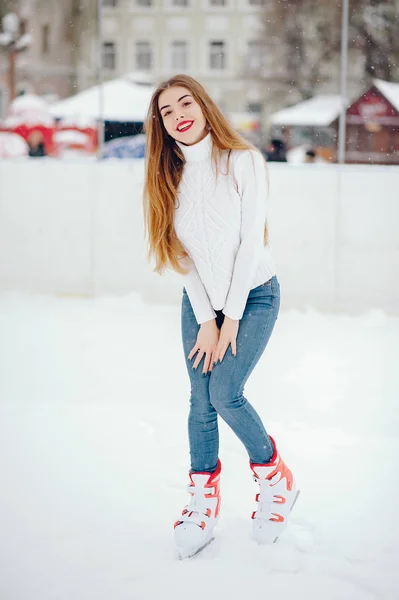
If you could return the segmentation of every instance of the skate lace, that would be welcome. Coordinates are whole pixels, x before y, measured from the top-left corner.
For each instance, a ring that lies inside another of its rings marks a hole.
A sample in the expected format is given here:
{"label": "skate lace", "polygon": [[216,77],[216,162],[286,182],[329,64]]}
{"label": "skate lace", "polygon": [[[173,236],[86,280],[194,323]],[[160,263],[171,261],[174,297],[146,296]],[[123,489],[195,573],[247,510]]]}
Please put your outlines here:
{"label": "skate lace", "polygon": [[184,507],[182,516],[178,518],[180,522],[192,522],[200,526],[204,519],[204,517],[210,517],[210,508],[204,495],[215,493],[214,488],[204,487],[200,485],[193,486],[188,484],[187,490],[192,496],[189,504]]}

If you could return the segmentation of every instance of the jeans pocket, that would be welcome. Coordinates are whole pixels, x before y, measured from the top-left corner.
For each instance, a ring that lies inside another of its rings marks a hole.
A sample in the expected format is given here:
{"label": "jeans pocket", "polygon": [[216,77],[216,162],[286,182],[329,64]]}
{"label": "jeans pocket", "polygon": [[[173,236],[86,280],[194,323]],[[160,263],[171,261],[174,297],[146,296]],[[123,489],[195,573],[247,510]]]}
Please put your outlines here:
{"label": "jeans pocket", "polygon": [[250,291],[249,298],[274,297],[279,297],[280,292],[279,291],[279,285],[277,277],[273,276],[272,278],[265,282],[254,288]]}
{"label": "jeans pocket", "polygon": [[264,288],[271,287],[272,285],[272,278],[262,284],[261,285],[260,287]]}
{"label": "jeans pocket", "polygon": [[272,285],[272,279],[269,280],[252,289],[251,292],[258,292],[267,291],[271,289]]}

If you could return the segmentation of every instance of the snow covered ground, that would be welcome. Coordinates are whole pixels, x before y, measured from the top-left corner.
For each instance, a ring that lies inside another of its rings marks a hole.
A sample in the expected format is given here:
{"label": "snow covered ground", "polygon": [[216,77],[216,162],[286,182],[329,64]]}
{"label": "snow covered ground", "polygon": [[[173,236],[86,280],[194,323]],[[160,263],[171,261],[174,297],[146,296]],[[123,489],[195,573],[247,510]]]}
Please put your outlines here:
{"label": "snow covered ground", "polygon": [[295,473],[301,490],[288,530],[273,547],[259,547],[250,539],[251,516],[256,489],[250,475],[244,450],[225,425],[221,425],[222,511],[217,540],[195,560],[176,561],[172,542],[174,520],[186,502],[188,455],[186,431],[188,384],[179,337],[179,306],[144,305],[138,295],[103,299],[56,298],[7,292],[0,294],[0,536],[0,600],[197,600],[254,598],[288,600],[396,600],[399,587],[399,526],[398,507],[399,481],[399,317],[388,317],[378,311],[355,317],[291,311],[281,313],[267,350],[245,390],[278,442],[281,453]]}

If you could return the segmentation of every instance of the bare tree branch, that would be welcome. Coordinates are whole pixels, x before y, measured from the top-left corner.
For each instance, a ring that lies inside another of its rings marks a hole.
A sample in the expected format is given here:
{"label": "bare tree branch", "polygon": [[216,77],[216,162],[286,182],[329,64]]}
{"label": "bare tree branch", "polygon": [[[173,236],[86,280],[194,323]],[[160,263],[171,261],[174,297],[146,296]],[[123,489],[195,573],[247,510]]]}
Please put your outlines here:
{"label": "bare tree branch", "polygon": [[[270,0],[265,10],[264,17],[265,62],[258,74],[261,79],[278,83],[282,89],[293,90],[303,99],[311,97],[329,83],[333,82],[339,65],[341,36],[341,3],[328,0]],[[356,77],[360,82],[375,76],[389,81],[399,77],[399,8],[397,0],[350,0],[350,29],[349,42],[350,48],[364,55],[363,66]]]}

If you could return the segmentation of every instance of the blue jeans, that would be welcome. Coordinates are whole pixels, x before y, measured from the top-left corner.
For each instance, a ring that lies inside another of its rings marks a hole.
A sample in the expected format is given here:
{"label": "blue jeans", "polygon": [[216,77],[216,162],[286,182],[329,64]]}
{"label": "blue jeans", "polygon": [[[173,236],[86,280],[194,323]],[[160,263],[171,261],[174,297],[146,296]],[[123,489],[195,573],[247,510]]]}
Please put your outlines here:
{"label": "blue jeans", "polygon": [[[192,472],[214,472],[217,466],[219,448],[218,415],[228,424],[244,445],[252,463],[264,464],[270,461],[274,451],[272,443],[258,414],[244,396],[244,385],[263,353],[270,337],[279,312],[280,300],[280,288],[276,275],[270,280],[250,291],[243,316],[240,322],[237,340],[237,356],[233,357],[230,345],[222,362],[217,364],[210,375],[202,376],[203,359],[195,372],[192,367],[195,357],[191,362],[187,358],[196,341],[199,328],[186,291],[183,290],[181,323],[182,327],[182,339],[186,362],[191,384],[190,408],[188,422],[189,440]],[[217,315],[216,323],[220,330],[224,318],[222,311],[216,311]]]}

